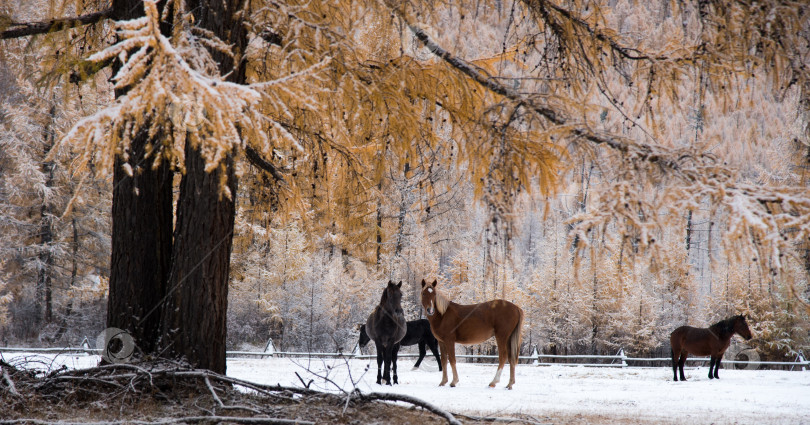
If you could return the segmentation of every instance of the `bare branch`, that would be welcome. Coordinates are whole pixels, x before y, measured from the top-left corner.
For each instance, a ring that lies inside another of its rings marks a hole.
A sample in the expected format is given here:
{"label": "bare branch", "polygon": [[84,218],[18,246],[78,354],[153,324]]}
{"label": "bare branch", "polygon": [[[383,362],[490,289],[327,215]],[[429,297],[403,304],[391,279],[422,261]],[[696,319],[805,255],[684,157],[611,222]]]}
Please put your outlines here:
{"label": "bare branch", "polygon": [[26,23],[11,23],[10,28],[0,32],[0,39],[8,39],[17,38],[60,31],[72,28],[96,23],[111,16],[114,8],[111,7],[100,11],[75,17],[59,18],[46,21]]}
{"label": "bare branch", "polygon": [[245,146],[245,152],[246,156],[250,163],[259,168],[271,174],[275,180],[281,182],[285,182],[283,175],[279,171],[273,164],[263,158],[260,153],[250,146]]}
{"label": "bare branch", "polygon": [[14,383],[11,379],[5,368],[3,368],[2,371],[2,375],[3,379],[6,383],[8,385],[9,391],[12,395],[18,396],[18,397],[22,395],[17,391]]}
{"label": "bare branch", "polygon": [[420,407],[446,419],[450,425],[461,425],[461,422],[456,419],[451,413],[423,400],[405,395],[389,393],[378,393],[376,392],[364,394],[357,390],[360,399],[370,401],[374,400],[385,401],[397,401],[409,403]]}
{"label": "bare branch", "polygon": [[220,407],[224,407],[225,406],[217,394],[215,390],[211,384],[209,379],[206,375],[204,379],[207,386],[213,397]]}

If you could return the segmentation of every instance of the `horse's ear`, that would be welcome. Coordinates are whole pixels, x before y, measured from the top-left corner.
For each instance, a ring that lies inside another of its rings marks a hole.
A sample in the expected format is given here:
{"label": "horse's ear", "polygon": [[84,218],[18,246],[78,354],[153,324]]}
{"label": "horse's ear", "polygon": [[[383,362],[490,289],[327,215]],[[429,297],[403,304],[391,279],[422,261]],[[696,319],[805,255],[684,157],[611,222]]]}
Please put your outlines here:
{"label": "horse's ear", "polygon": [[437,280],[434,280],[432,284],[431,283],[432,287],[436,287],[437,285]]}
{"label": "horse's ear", "polygon": [[421,285],[423,289],[426,285],[427,284],[425,280],[423,279],[422,278]]}
{"label": "horse's ear", "polygon": [[397,285],[398,288],[401,288],[402,284],[402,281],[399,281],[399,283]]}

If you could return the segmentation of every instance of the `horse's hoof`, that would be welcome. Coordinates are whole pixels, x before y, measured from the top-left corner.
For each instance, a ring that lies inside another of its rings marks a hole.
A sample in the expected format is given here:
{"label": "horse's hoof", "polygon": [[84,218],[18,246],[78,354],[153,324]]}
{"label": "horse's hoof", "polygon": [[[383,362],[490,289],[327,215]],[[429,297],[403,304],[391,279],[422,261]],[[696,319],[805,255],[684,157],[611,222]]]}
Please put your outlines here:
{"label": "horse's hoof", "polygon": [[509,390],[512,390],[512,385],[508,385],[506,388]]}
{"label": "horse's hoof", "polygon": [[450,387],[454,387],[457,385],[455,383],[451,383],[450,386]]}
{"label": "horse's hoof", "polygon": [[495,388],[496,386],[496,384],[494,383],[490,383],[488,386],[491,388]]}

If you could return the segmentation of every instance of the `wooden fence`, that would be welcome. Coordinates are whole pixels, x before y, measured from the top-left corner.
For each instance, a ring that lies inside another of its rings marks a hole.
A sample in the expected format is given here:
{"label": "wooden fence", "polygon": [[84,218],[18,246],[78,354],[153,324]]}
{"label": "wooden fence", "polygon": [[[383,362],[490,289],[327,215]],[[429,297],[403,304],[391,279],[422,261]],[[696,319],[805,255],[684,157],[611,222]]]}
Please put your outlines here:
{"label": "wooden fence", "polygon": [[[614,367],[619,368],[653,366],[661,366],[661,362],[669,365],[670,359],[666,357],[659,358],[631,357],[626,356],[623,349],[619,350],[616,355],[555,355],[539,353],[535,345],[532,354],[518,357],[523,363],[542,366]],[[376,355],[362,354],[357,346],[351,353],[308,352],[288,352],[276,350],[271,339],[267,343],[262,351],[225,351],[228,357],[246,356],[251,357],[292,357],[366,359],[376,358]],[[0,347],[0,356],[7,353],[60,354],[98,354],[100,350],[90,348],[87,339],[81,347],[43,348]],[[722,360],[724,365],[749,365],[786,368],[790,370],[810,370],[810,361],[806,360],[802,353],[798,353],[793,362],[785,362],[750,360]],[[497,361],[498,356],[494,355],[456,354],[457,359]],[[686,360],[694,364],[708,364],[709,358],[691,357]],[[418,353],[400,353],[398,357],[412,358],[418,357]],[[429,352],[427,357],[433,357]]]}

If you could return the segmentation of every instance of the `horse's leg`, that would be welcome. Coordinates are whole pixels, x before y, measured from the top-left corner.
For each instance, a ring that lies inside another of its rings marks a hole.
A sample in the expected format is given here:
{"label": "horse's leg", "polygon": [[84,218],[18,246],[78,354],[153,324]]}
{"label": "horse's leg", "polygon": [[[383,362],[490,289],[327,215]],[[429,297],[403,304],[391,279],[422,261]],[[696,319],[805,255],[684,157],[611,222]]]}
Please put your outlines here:
{"label": "horse's leg", "polygon": [[709,371],[708,375],[709,379],[713,379],[714,378],[713,374],[713,370],[715,366],[716,362],[716,358],[713,354],[711,357],[710,355],[710,360]]}
{"label": "horse's leg", "polygon": [[413,368],[414,370],[419,368],[420,365],[422,361],[426,354],[425,342],[421,340],[418,344],[419,352],[419,357]]}
{"label": "horse's leg", "polygon": [[457,371],[456,367],[455,348],[455,342],[450,342],[445,345],[447,347],[449,363],[452,370],[453,375],[453,379],[450,384],[451,387],[455,387],[459,380]]}
{"label": "horse's leg", "polygon": [[389,345],[384,348],[384,362],[383,379],[387,385],[391,385],[391,363],[392,357],[393,345]]}
{"label": "horse's leg", "polygon": [[397,361],[398,351],[400,347],[400,345],[399,344],[395,344],[393,348],[392,355],[392,366],[393,382],[394,384],[398,384],[397,368]]}
{"label": "horse's leg", "polygon": [[381,368],[383,361],[383,348],[381,344],[377,341],[375,341],[375,346],[377,354],[377,377],[376,384],[381,385],[382,376],[381,372]]}
{"label": "horse's leg", "polygon": [[714,378],[719,380],[718,371],[719,370],[722,358],[722,354],[719,354],[716,359],[714,373]]}
{"label": "horse's leg", "polygon": [[671,349],[672,371],[673,369],[674,381],[676,382],[678,381],[677,368],[678,364],[678,360],[675,355],[673,349]]}
{"label": "horse's leg", "polygon": [[448,358],[447,349],[447,344],[443,342],[440,342],[441,360],[441,365],[443,365],[442,372],[442,379],[439,386],[443,386],[448,382],[447,369]]}
{"label": "horse's leg", "polygon": [[685,364],[688,354],[686,351],[681,351],[678,363],[680,378],[681,381],[686,381],[685,375],[684,372],[684,368]]}
{"label": "horse's leg", "polygon": [[[516,365],[519,361],[519,353],[515,354],[510,354],[508,358],[510,367],[510,379],[508,384],[507,389],[511,390],[515,382],[515,373]],[[511,350],[511,347],[508,348]]]}
{"label": "horse's leg", "polygon": [[[506,345],[509,350],[509,384],[506,385],[506,389],[511,390],[513,385],[515,385],[515,368],[520,361],[520,350],[516,353],[512,353],[512,345],[513,344],[509,343]],[[521,344],[517,344],[519,348]]]}
{"label": "horse's leg", "polygon": [[433,343],[428,345],[437,362],[439,370],[442,371],[443,369],[442,362],[440,356],[438,347],[438,343]]}
{"label": "horse's leg", "polygon": [[500,338],[496,336],[496,341],[498,353],[498,367],[495,376],[489,386],[494,388],[499,381],[508,353],[507,342]]}

